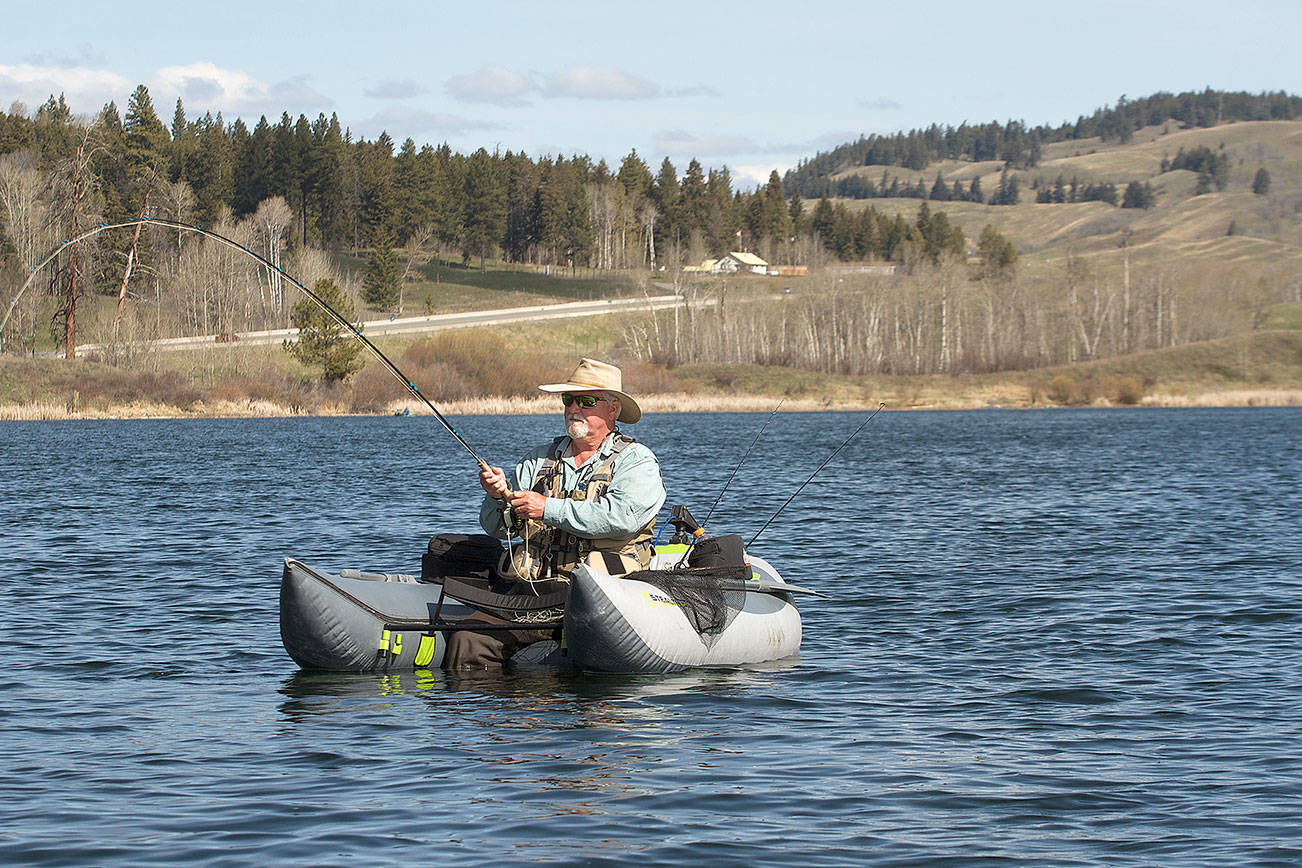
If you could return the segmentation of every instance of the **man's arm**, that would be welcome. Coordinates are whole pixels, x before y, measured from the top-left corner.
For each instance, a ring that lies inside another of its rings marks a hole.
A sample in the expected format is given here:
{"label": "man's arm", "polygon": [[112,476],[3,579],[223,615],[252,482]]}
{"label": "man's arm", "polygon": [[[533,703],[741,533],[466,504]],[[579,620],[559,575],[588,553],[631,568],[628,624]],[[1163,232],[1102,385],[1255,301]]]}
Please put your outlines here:
{"label": "man's arm", "polygon": [[[528,490],[533,484],[542,462],[548,452],[548,447],[541,447],[530,452],[515,466],[514,485],[507,486],[513,491]],[[487,492],[480,510],[480,523],[485,532],[500,539],[505,539],[509,537],[502,513],[503,503]],[[483,476],[481,472],[481,485]]]}

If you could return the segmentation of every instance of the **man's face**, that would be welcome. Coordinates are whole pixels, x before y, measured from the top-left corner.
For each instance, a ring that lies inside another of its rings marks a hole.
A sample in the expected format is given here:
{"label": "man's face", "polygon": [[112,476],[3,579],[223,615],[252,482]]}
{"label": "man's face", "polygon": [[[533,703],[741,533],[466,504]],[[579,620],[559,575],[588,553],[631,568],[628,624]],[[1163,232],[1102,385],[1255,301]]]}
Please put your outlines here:
{"label": "man's face", "polygon": [[[613,429],[619,408],[617,400],[607,399],[601,391],[576,391],[564,393],[563,400],[572,399],[564,409],[564,416],[567,434],[573,439],[580,439],[593,434],[603,437]],[[592,407],[582,407],[586,403],[593,403]]]}

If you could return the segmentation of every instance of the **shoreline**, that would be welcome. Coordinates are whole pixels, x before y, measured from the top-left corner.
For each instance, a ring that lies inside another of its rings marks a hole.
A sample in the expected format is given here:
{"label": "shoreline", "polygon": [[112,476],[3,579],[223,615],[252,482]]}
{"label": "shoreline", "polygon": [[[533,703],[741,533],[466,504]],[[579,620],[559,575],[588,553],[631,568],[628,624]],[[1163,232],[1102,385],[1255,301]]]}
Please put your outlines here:
{"label": "shoreline", "polygon": [[[0,421],[226,418],[373,417],[401,415],[405,409],[412,415],[428,415],[428,408],[413,399],[391,402],[382,413],[358,413],[341,405],[316,407],[310,412],[264,400],[198,402],[186,408],[148,402],[134,402],[102,408],[74,409],[68,405],[51,402],[0,405]],[[1030,402],[1022,389],[1020,398],[998,390],[989,394],[936,396],[883,394],[887,410],[1051,410],[1055,409],[1261,407],[1302,406],[1302,389],[1222,389],[1185,394],[1165,393],[1150,394],[1133,406],[1102,400],[1086,405],[1066,405]],[[876,409],[879,402],[828,397],[785,398],[760,395],[709,395],[697,393],[651,394],[637,399],[644,413],[705,412],[772,412],[781,400],[780,412],[862,411]],[[486,415],[550,415],[558,409],[554,396],[532,397],[489,397],[459,400],[436,404],[445,416]]]}

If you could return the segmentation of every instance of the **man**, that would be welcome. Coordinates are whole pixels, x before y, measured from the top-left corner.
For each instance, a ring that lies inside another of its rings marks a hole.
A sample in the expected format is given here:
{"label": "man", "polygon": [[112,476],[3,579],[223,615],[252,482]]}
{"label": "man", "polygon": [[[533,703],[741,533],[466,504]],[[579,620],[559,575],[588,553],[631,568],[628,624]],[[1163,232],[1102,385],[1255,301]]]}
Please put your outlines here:
{"label": "man", "polygon": [[[510,485],[502,468],[482,468],[479,481],[486,494],[479,518],[485,531],[502,539],[508,536],[503,513],[503,499],[516,517],[546,531],[547,547],[532,553],[555,579],[567,582],[579,562],[616,575],[649,566],[654,521],[666,497],[657,460],[651,450],[619,431],[616,423],[635,424],[642,416],[636,401],[622,390],[622,374],[616,366],[584,358],[566,382],[538,386],[541,391],[561,395],[566,435],[532,450],[515,466],[515,487]],[[502,664],[522,645],[540,638],[536,631],[477,633],[462,631],[452,635],[444,662],[447,669],[478,668]]]}

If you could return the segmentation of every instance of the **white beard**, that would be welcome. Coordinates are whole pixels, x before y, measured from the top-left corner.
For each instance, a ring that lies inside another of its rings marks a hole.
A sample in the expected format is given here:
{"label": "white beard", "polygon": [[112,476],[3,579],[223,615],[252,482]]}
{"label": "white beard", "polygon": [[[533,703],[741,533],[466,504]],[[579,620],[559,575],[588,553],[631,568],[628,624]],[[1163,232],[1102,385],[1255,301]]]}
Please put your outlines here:
{"label": "white beard", "polygon": [[566,432],[571,439],[578,440],[587,437],[590,432],[590,425],[584,420],[568,420],[566,424]]}

